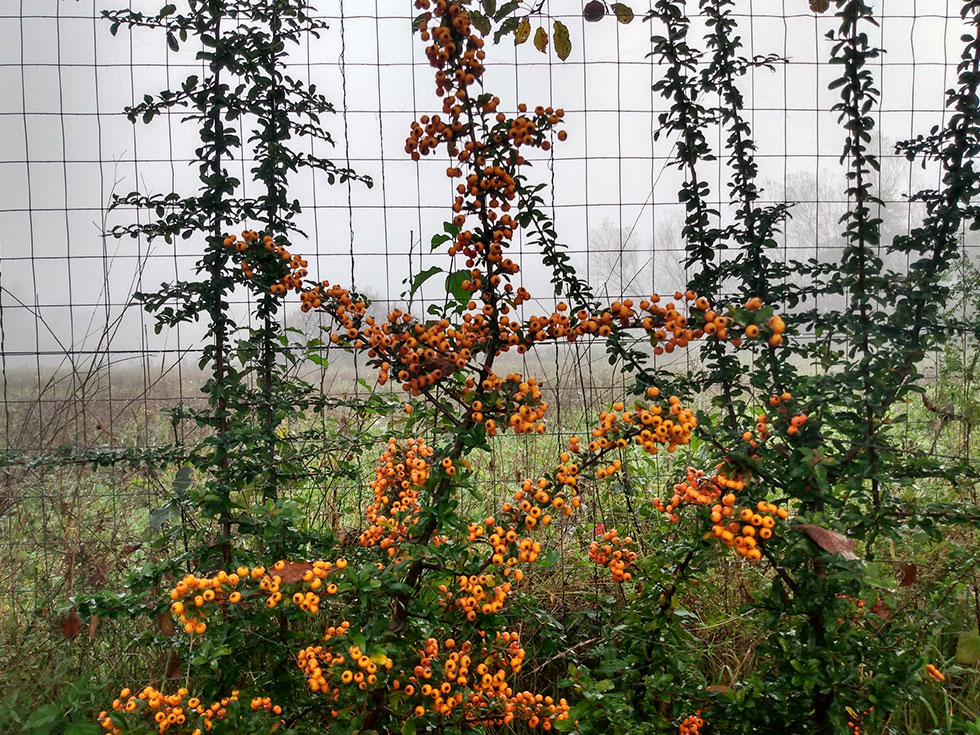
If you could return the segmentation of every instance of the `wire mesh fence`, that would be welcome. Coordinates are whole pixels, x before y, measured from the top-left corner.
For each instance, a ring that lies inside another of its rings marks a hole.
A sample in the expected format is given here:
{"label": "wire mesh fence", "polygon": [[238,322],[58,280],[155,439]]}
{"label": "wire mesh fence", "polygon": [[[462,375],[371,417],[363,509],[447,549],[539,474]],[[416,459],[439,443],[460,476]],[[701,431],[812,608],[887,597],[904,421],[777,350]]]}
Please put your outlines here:
{"label": "wire mesh fence", "polygon": [[[173,52],[162,38],[108,31],[101,0],[0,0],[0,359],[5,457],[0,492],[0,608],[3,688],[31,688],[64,650],[67,601],[75,593],[118,586],[128,567],[163,551],[143,547],[149,514],[169,487],[183,447],[193,444],[196,430],[161,413],[176,404],[203,405],[198,359],[207,325],[185,325],[155,333],[153,319],[134,302],[133,293],[193,275],[199,243],[113,239],[111,227],[131,222],[135,212],[108,207],[114,194],[192,190],[195,135],[175,112],[153,126],[133,125],[121,111],[200,68],[193,47]],[[510,110],[520,102],[564,107],[568,141],[531,160],[530,177],[546,185],[557,228],[580,272],[609,300],[672,294],[687,282],[680,231],[685,213],[675,194],[684,175],[671,165],[674,138],[654,135],[665,103],[650,90],[663,71],[651,58],[651,29],[638,5],[634,23],[587,23],[576,0],[544,0],[540,18],[561,19],[571,30],[574,51],[566,62],[507,39],[488,49],[487,80]],[[317,275],[367,294],[381,313],[406,304],[406,282],[447,257],[429,250],[431,235],[441,232],[453,194],[442,160],[411,161],[403,146],[412,121],[442,106],[432,89],[428,61],[413,38],[411,2],[321,0],[317,8],[329,29],[289,54],[290,73],[316,84],[336,106],[326,122],[335,144],[323,154],[374,179],[371,189],[355,181],[331,186],[313,174],[301,175],[290,194],[301,203],[305,241],[295,243]],[[835,260],[844,249],[838,220],[847,205],[833,90],[827,90],[830,18],[811,12],[804,0],[743,0],[737,7],[748,56],[777,55],[777,63],[748,71],[744,92],[756,140],[765,201],[794,203],[780,243],[784,260]],[[911,165],[893,145],[945,120],[942,93],[953,81],[961,21],[950,3],[880,0],[876,44],[886,49],[875,69],[881,93],[874,144],[882,163],[877,182],[885,233],[904,232],[920,211],[907,194],[935,183],[938,172]],[[540,351],[526,371],[543,376],[554,414],[543,439],[502,438],[481,476],[488,507],[621,389],[600,351],[567,344]],[[353,480],[316,469],[304,496],[313,522],[342,531],[366,500],[369,460]],[[374,391],[373,376],[341,351],[326,349],[328,361],[301,367],[319,391],[342,397]],[[96,666],[114,673],[111,623],[102,622],[73,637],[66,667],[77,672]],[[519,240],[516,251],[525,285],[536,295],[550,294],[549,275],[536,261],[536,251]],[[653,489],[671,483],[670,463],[652,463],[631,479]],[[708,182],[713,192],[725,193],[724,131],[709,130],[719,156]],[[568,545],[580,546],[593,527],[618,511],[595,503]],[[280,315],[285,324],[315,338],[321,324],[297,308]],[[154,469],[126,452],[172,451],[170,469]],[[933,452],[969,453],[969,425],[959,439],[932,443]],[[144,671],[139,648],[124,651],[125,669]],[[244,321],[252,311],[246,294],[237,294],[231,307]],[[430,285],[413,298],[419,311],[440,295]],[[969,262],[977,240],[965,231],[962,243]],[[566,574],[558,571],[557,593],[567,605]],[[660,365],[684,364],[692,357],[665,355]],[[96,467],[92,460],[113,450],[119,456]],[[247,183],[248,157],[234,163]],[[914,414],[927,432],[934,415]],[[718,201],[719,222],[728,216],[726,201]],[[960,344],[964,367],[973,353]],[[157,10],[141,0],[135,9]],[[551,310],[545,297],[533,305]]]}

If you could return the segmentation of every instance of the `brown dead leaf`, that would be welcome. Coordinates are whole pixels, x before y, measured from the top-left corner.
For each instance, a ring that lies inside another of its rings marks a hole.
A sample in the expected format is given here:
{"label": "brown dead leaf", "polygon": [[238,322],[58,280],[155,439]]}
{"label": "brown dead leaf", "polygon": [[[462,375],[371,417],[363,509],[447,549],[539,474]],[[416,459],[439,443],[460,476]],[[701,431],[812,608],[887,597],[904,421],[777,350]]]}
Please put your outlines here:
{"label": "brown dead leaf", "polygon": [[90,622],[88,626],[88,633],[90,640],[94,640],[96,632],[98,627],[99,621],[99,616],[95,615],[92,615]]}
{"label": "brown dead leaf", "polygon": [[120,549],[119,553],[120,557],[124,558],[130,555],[141,548],[142,544],[127,544]]}
{"label": "brown dead leaf", "polygon": [[181,662],[180,657],[177,651],[170,651],[168,654],[166,669],[166,678],[171,679],[177,679],[182,676],[181,667]]}
{"label": "brown dead leaf", "polygon": [[800,524],[792,527],[802,532],[823,550],[832,553],[837,553],[849,560],[857,560],[858,556],[854,552],[854,541],[839,533],[813,524]]}
{"label": "brown dead leaf", "polygon": [[707,691],[712,692],[720,693],[724,694],[731,690],[731,687],[724,685],[719,684],[717,685],[709,685],[706,689]]}
{"label": "brown dead leaf", "polygon": [[162,634],[167,637],[172,637],[175,632],[175,626],[173,618],[170,612],[165,611],[158,614],[156,618],[158,626]]}
{"label": "brown dead leaf", "polygon": [[823,13],[828,10],[830,5],[829,0],[810,0],[809,5],[812,12],[819,13]]}
{"label": "brown dead leaf", "polygon": [[599,0],[592,0],[583,7],[583,17],[588,22],[596,22],[600,20],[604,17],[606,10],[604,3]]}
{"label": "brown dead leaf", "polygon": [[310,563],[300,562],[290,562],[286,561],[282,569],[273,569],[269,575],[279,575],[282,584],[292,584],[301,581],[305,573],[312,570],[314,566]]}
{"label": "brown dead leaf", "polygon": [[915,583],[917,575],[917,568],[915,564],[906,562],[904,562],[899,565],[899,569],[901,574],[899,582],[899,587],[905,587],[913,585]]}
{"label": "brown dead leaf", "polygon": [[351,547],[359,544],[361,532],[358,528],[348,527],[340,530],[337,534],[337,541],[340,546],[345,547]]}
{"label": "brown dead leaf", "polygon": [[879,599],[875,603],[870,609],[874,613],[883,619],[887,619],[891,617],[891,611],[883,601]]}
{"label": "brown dead leaf", "polygon": [[76,610],[72,609],[62,619],[60,625],[64,637],[69,640],[73,639],[79,632],[82,626],[81,620]]}
{"label": "brown dead leaf", "polygon": [[104,562],[93,562],[87,574],[87,581],[90,587],[99,587],[101,583],[105,580],[108,572],[108,565]]}
{"label": "brown dead leaf", "polygon": [[458,369],[456,362],[447,358],[437,356],[428,360],[423,361],[420,365],[421,370],[426,373],[437,374],[436,379],[450,375]]}

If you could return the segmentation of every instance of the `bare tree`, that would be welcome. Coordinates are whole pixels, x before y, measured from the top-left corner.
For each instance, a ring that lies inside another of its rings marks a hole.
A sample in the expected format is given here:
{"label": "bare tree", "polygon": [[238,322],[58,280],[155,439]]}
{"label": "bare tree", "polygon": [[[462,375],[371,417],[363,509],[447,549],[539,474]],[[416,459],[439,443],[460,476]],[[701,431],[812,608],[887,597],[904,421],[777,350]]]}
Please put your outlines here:
{"label": "bare tree", "polygon": [[598,295],[612,299],[650,294],[654,290],[676,290],[684,285],[683,256],[680,234],[683,222],[679,215],[673,213],[658,217],[657,225],[649,238],[642,237],[638,229],[617,227],[612,220],[606,219],[589,233],[587,254],[590,278]]}
{"label": "bare tree", "polygon": [[[782,200],[791,203],[790,216],[785,226],[787,255],[790,260],[805,260],[813,257],[822,260],[837,258],[845,243],[841,235],[842,229],[840,218],[849,208],[845,193],[847,183],[844,170],[827,167],[815,171],[799,171],[789,174],[783,182],[770,181],[765,187],[767,191],[781,194]],[[878,152],[880,167],[874,181],[875,195],[882,201],[873,214],[881,219],[881,242],[884,247],[898,234],[907,231],[909,222],[921,220],[920,204],[908,201],[908,194],[921,188],[920,173],[902,158],[891,153],[893,144],[884,140],[880,146],[887,152],[883,155]],[[902,264],[896,261],[887,265],[900,270]]]}

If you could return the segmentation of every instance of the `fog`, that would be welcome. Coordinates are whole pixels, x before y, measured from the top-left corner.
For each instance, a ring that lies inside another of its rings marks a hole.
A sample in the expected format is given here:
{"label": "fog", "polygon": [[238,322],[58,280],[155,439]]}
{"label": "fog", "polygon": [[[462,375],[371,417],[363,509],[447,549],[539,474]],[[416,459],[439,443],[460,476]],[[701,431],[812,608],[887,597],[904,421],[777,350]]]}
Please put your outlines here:
{"label": "fog", "polygon": [[[192,46],[174,54],[153,30],[122,31],[114,38],[98,15],[106,0],[0,0],[0,347],[5,375],[84,363],[90,359],[170,365],[198,343],[205,325],[187,325],[155,335],[152,318],[132,304],[132,292],[193,275],[200,239],[168,243],[104,237],[110,227],[133,221],[133,211],[106,211],[113,194],[197,191],[196,171],[188,165],[198,136],[178,115],[133,126],[121,112],[126,105],[174,85],[198,68]],[[640,17],[648,5],[634,4],[634,23],[584,23],[576,0],[550,0],[545,9],[570,27],[574,50],[566,62],[509,39],[489,49],[485,84],[512,110],[518,101],[565,108],[568,139],[530,169],[530,177],[550,184],[558,232],[587,276],[610,295],[671,293],[684,282],[676,169],[667,167],[674,140],[651,136],[664,105],[649,89],[662,71],[649,61],[651,24]],[[422,46],[411,30],[412,6],[408,0],[322,0],[316,5],[331,26],[319,39],[294,51],[291,73],[315,83],[338,109],[324,120],[337,145],[319,152],[374,178],[375,186],[333,185],[308,173],[295,176],[292,193],[305,207],[300,223],[309,238],[293,247],[309,258],[311,274],[365,291],[379,300],[399,300],[405,278],[446,258],[426,246],[448,215],[452,193],[443,158],[412,163],[402,149],[412,119],[440,108]],[[830,109],[838,94],[825,88],[836,70],[825,64],[835,19],[809,13],[806,0],[739,3],[746,53],[784,55],[789,63],[752,71],[743,81],[768,199],[802,201],[783,238],[785,258],[834,257],[844,182],[838,157],[842,139]],[[888,49],[875,70],[882,96],[876,133],[883,156],[891,156],[891,144],[942,122],[943,92],[954,80],[962,26],[945,2],[879,1],[880,34],[871,41]],[[936,184],[936,172],[886,160],[884,185],[891,221],[905,223],[909,215],[903,197],[911,188]],[[548,278],[529,249],[517,242],[524,283],[545,307],[549,301]],[[715,195],[725,194],[723,157],[703,169]],[[138,1],[135,7],[152,12],[162,4]],[[709,130],[718,149],[723,137]]]}

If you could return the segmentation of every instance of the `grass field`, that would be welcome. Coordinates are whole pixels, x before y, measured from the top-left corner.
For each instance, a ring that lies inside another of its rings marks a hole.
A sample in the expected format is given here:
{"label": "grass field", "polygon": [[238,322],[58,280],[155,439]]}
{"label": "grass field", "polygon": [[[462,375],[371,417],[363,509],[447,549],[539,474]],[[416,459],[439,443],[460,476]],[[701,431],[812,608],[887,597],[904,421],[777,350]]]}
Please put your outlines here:
{"label": "grass field", "polygon": [[[45,376],[39,401],[36,374],[7,376],[8,449],[0,494],[0,692],[0,724],[58,708],[62,724],[87,718],[106,693],[126,682],[164,682],[173,663],[168,654],[172,625],[167,619],[79,619],[70,603],[75,594],[124,592],[128,571],[180,552],[179,535],[160,540],[151,513],[164,501],[182,464],[180,454],[196,437],[185,424],[176,428],[163,411],[177,400],[199,401],[194,386],[200,377],[190,365],[156,379],[145,392],[146,373],[115,370],[110,402],[104,378]],[[658,545],[681,531],[653,509],[650,500],[663,495],[686,465],[698,465],[706,452],[696,443],[674,454],[652,457],[625,451],[626,471],[617,481],[585,488],[585,512],[548,528],[549,556],[521,590],[521,600],[511,614],[537,656],[524,667],[527,684],[551,690],[566,675],[569,663],[594,654],[593,645],[611,635],[601,610],[615,604],[624,591],[590,565],[585,552],[597,529],[617,527],[641,540],[643,554],[656,557]],[[479,454],[474,492],[464,497],[474,515],[491,513],[523,477],[532,477],[550,465],[568,435],[583,431],[619,391],[596,355],[535,367],[553,387],[548,432],[542,435],[498,437],[489,453]],[[682,599],[686,630],[701,642],[701,669],[721,687],[763,664],[754,651],[767,632],[765,621],[741,609],[771,582],[772,571],[719,554],[707,573],[696,581]],[[324,453],[307,437],[302,448],[310,476],[291,490],[309,528],[330,529],[345,544],[355,540],[377,448],[363,445],[365,434],[380,442],[398,429],[400,418],[364,417],[340,409],[321,419],[330,423],[334,446]],[[937,604],[931,596],[949,577],[961,580],[936,613],[944,616],[943,634],[924,641],[940,659],[948,657],[959,632],[975,626],[980,616],[980,587],[976,569],[960,569],[961,550],[977,542],[972,531],[961,531],[941,542],[923,547],[919,538],[877,549],[876,565],[886,573],[901,576],[903,565],[914,565],[914,580],[900,590],[899,615]],[[936,355],[924,402],[908,404],[904,440],[909,451],[960,458],[972,456],[980,407],[974,385],[975,345],[969,341]],[[899,730],[910,733],[947,732],[954,720],[980,718],[980,672],[975,671],[893,717]],[[899,491],[918,502],[978,501],[974,484],[952,487],[938,483],[905,487]],[[356,382],[354,369],[339,359],[326,371],[309,377],[337,396],[369,392],[369,385]],[[282,429],[299,437],[310,427],[289,426]],[[198,518],[183,518],[185,528],[197,531]],[[343,451],[344,433],[359,445]],[[31,732],[50,732],[40,718]],[[910,557],[912,548],[927,549],[926,556]],[[105,460],[109,449],[122,453],[111,462]]]}

